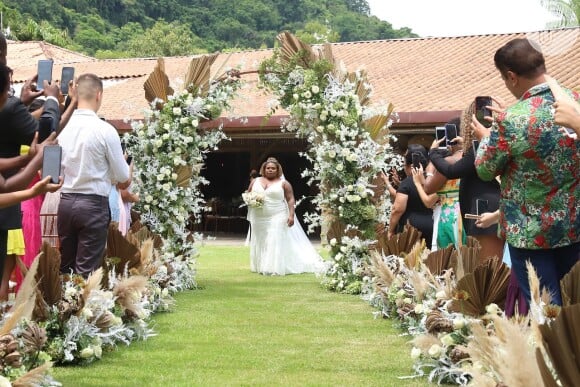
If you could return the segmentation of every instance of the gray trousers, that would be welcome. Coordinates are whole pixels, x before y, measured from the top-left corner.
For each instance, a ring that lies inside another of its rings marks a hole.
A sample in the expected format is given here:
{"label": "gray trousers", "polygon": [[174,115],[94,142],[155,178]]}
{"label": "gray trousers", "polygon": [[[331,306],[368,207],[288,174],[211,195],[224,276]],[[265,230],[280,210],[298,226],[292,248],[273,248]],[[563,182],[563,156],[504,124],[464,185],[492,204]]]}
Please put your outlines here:
{"label": "gray trousers", "polygon": [[62,193],[58,208],[57,226],[60,243],[61,260],[60,273],[74,273],[82,275],[86,278],[91,273],[101,267],[105,252],[108,228],[110,221],[110,213],[108,197],[97,195]]}

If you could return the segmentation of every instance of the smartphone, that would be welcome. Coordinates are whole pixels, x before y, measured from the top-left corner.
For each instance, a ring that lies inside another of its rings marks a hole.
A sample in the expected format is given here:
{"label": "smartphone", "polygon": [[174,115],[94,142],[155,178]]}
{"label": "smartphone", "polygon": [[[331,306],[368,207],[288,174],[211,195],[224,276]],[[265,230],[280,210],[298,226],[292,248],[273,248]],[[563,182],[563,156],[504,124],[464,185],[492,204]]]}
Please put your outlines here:
{"label": "smartphone", "polygon": [[56,126],[53,121],[53,117],[42,117],[39,119],[38,126],[38,143],[42,143],[43,142],[49,137],[52,132],[56,130]]}
{"label": "smartphone", "polygon": [[59,178],[61,171],[61,164],[62,150],[61,146],[57,145],[48,145],[44,147],[43,154],[42,177],[43,179],[50,175],[51,179],[51,183],[57,184],[59,182]]}
{"label": "smartphone", "polygon": [[477,151],[479,146],[479,141],[477,140],[472,140],[472,144],[474,155],[477,155]]}
{"label": "smartphone", "polygon": [[446,124],[445,127],[445,132],[446,142],[447,146],[451,146],[454,145],[454,141],[458,134],[457,133],[457,128],[455,124]]}
{"label": "smartphone", "polygon": [[[445,138],[446,134],[445,131],[445,127],[436,127],[436,138],[438,141],[444,138]],[[446,149],[446,145],[445,142],[441,142],[439,148],[440,149]]]}
{"label": "smartphone", "polygon": [[482,199],[476,199],[476,211],[478,216],[482,215],[484,213],[489,212],[488,207],[488,200]]}
{"label": "smartphone", "polygon": [[417,169],[420,168],[421,153],[412,153],[412,166]]}
{"label": "smartphone", "polygon": [[61,93],[64,95],[68,95],[69,89],[69,82],[74,79],[74,75],[75,69],[74,67],[63,67],[62,70],[60,88],[61,86]]}
{"label": "smartphone", "polygon": [[52,60],[38,60],[38,68],[37,72],[38,76],[37,81],[37,90],[43,90],[44,80],[46,80],[49,84],[52,80],[52,76],[53,62]]}
{"label": "smartphone", "polygon": [[492,116],[491,110],[487,106],[492,106],[492,101],[491,97],[487,96],[479,96],[475,98],[475,114],[478,121],[485,127],[491,127],[491,123],[483,118],[486,116]]}

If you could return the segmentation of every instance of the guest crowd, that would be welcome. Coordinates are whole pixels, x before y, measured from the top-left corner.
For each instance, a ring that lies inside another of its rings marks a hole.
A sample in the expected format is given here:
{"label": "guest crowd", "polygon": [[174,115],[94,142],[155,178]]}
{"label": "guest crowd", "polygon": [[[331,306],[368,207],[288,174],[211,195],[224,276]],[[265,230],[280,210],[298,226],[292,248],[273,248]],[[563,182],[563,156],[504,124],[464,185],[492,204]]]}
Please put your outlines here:
{"label": "guest crowd", "polygon": [[[465,244],[468,235],[480,241],[482,259],[495,256],[508,262],[512,268],[514,291],[520,293],[518,308],[520,314],[526,310],[530,294],[527,278],[526,262],[530,262],[538,272],[542,285],[552,293],[554,303],[561,304],[559,281],[580,258],[579,212],[580,154],[577,140],[580,133],[580,106],[578,93],[565,89],[547,75],[543,56],[525,39],[514,39],[496,51],[494,62],[506,86],[518,101],[508,108],[496,97],[488,107],[488,115],[483,119],[476,115],[477,103],[468,101],[463,115],[447,123],[445,135],[436,139],[428,150],[420,144],[410,144],[405,154],[405,178],[400,181],[396,172],[384,177],[394,201],[388,229],[389,236],[400,232],[407,222],[419,229],[432,250]],[[19,96],[14,95],[11,85],[11,71],[6,62],[7,41],[0,35],[0,120],[3,130],[0,139],[0,274],[0,299],[5,299],[17,256],[22,256],[24,265],[30,265],[41,247],[40,210],[44,193],[59,191],[57,224],[61,257],[61,272],[86,276],[102,265],[110,220],[118,222],[120,231],[126,232],[129,224],[130,203],[139,199],[130,192],[132,169],[115,128],[97,116],[104,97],[102,81],[95,74],[83,74],[70,82],[66,99],[57,81],[35,86],[36,76],[25,82]],[[59,144],[61,151],[61,176],[56,184],[50,182],[51,177],[39,178],[45,146]],[[38,131],[47,127],[52,134],[39,144]]]}

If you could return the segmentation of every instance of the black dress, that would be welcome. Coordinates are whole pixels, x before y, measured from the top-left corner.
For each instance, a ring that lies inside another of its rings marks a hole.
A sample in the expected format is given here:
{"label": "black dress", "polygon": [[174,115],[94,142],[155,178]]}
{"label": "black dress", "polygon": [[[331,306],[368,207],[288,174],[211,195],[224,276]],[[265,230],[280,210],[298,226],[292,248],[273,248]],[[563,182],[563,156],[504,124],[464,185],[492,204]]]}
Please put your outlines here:
{"label": "black dress", "polygon": [[[481,199],[488,200],[488,212],[494,212],[499,208],[500,186],[497,180],[487,181],[481,180],[477,174],[475,167],[475,156],[472,148],[471,148],[455,163],[450,163],[445,160],[445,153],[436,149],[432,149],[429,153],[430,160],[439,172],[449,179],[460,179],[459,197],[460,209],[463,216],[467,213],[473,214],[477,214],[476,207],[476,199]],[[467,235],[496,235],[498,228],[496,224],[484,229],[477,227],[474,220],[463,218],[463,224]]]}
{"label": "black dress", "polygon": [[411,176],[409,176],[402,180],[398,189],[397,192],[408,196],[406,209],[399,221],[397,229],[397,232],[401,232],[408,221],[414,227],[422,232],[422,237],[427,241],[427,245],[430,246],[432,238],[433,228],[433,214],[432,210],[424,205],[421,199]]}

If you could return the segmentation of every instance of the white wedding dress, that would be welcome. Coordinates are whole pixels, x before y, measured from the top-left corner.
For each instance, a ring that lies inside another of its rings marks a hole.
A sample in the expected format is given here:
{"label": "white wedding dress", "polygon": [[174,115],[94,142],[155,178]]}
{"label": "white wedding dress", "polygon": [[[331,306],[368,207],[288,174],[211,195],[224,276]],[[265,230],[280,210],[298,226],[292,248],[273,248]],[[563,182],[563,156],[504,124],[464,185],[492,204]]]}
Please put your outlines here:
{"label": "white wedding dress", "polygon": [[264,178],[257,178],[252,187],[252,192],[264,193],[264,202],[262,207],[248,209],[248,219],[250,223],[250,263],[251,271],[269,275],[279,275],[314,272],[319,273],[325,269],[322,259],[311,244],[296,217],[292,227],[288,227],[287,222],[289,214],[288,206],[284,196],[283,180],[276,182],[264,189]]}

